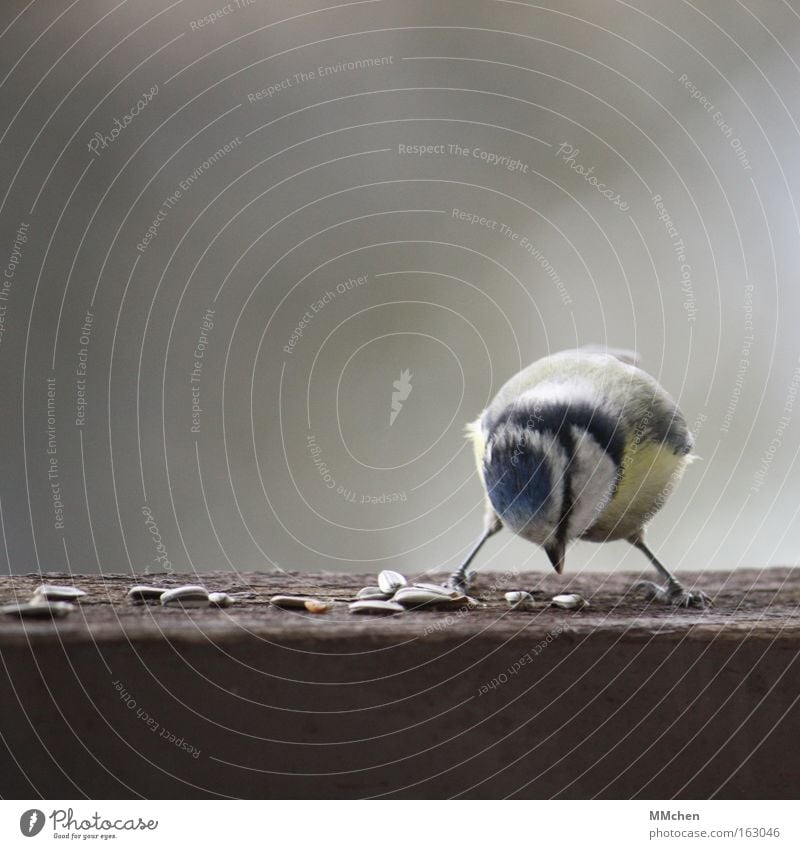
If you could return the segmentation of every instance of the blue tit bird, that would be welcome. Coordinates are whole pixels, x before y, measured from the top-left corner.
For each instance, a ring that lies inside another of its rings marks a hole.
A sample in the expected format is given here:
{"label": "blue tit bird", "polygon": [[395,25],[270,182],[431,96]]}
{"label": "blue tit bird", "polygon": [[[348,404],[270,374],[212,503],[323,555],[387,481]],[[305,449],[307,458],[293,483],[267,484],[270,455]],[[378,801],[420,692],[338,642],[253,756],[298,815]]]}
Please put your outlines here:
{"label": "blue tit bird", "polygon": [[645,554],[666,585],[643,581],[636,585],[648,598],[685,607],[707,607],[711,602],[704,592],[687,591],[643,542],[645,525],[662,506],[692,459],[693,437],[677,404],[656,380],[639,367],[636,353],[591,347],[565,351],[539,359],[507,381],[478,419],[466,427],[487,497],[483,533],[449,583],[464,591],[468,584],[467,569],[484,542],[503,527],[544,548],[557,574],[563,571],[568,543],[578,539],[599,542],[626,540]]}

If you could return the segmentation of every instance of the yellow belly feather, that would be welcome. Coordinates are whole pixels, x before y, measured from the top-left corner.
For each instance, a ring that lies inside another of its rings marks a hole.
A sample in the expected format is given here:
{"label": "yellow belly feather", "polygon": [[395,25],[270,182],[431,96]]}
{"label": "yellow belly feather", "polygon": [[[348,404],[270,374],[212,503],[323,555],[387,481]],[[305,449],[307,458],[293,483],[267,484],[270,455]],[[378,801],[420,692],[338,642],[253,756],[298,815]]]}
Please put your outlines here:
{"label": "yellow belly feather", "polygon": [[614,494],[597,521],[592,525],[583,538],[592,541],[601,541],[627,538],[641,529],[660,508],[680,478],[686,465],[694,458],[690,456],[675,454],[671,446],[650,442],[637,445],[632,442],[626,449],[623,457],[621,477]]}

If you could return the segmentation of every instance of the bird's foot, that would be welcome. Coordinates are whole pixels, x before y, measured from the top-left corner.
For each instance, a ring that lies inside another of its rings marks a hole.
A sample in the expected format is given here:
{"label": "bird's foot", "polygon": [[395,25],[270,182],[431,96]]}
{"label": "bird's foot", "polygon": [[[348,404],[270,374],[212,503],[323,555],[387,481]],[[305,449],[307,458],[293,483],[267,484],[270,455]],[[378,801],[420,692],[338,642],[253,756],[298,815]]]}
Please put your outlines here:
{"label": "bird's foot", "polygon": [[452,574],[451,575],[446,583],[446,587],[450,589],[456,590],[464,595],[466,595],[471,582],[469,574],[462,573],[457,571]]}
{"label": "bird's foot", "polygon": [[679,607],[704,609],[713,605],[711,598],[702,591],[687,591],[679,582],[671,583],[664,587],[650,581],[639,581],[634,585],[633,590],[642,592],[646,599],[657,601]]}

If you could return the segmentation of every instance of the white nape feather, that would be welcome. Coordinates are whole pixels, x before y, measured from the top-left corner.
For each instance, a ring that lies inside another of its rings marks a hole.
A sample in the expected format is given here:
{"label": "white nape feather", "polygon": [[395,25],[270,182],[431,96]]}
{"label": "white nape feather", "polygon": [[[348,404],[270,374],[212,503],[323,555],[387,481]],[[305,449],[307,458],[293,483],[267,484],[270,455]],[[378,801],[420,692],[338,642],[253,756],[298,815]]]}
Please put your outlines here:
{"label": "white nape feather", "polygon": [[514,404],[516,410],[529,409],[534,423],[538,411],[550,405],[557,406],[575,404],[587,405],[593,409],[601,410],[613,416],[620,415],[620,409],[610,399],[603,386],[584,378],[572,377],[568,380],[550,380],[540,383],[533,389],[521,394]]}
{"label": "white nape feather", "polygon": [[574,539],[580,537],[600,516],[612,497],[617,473],[617,466],[589,432],[574,426],[570,429],[575,440],[575,452],[571,470],[571,491],[573,506],[568,527],[567,538]]}

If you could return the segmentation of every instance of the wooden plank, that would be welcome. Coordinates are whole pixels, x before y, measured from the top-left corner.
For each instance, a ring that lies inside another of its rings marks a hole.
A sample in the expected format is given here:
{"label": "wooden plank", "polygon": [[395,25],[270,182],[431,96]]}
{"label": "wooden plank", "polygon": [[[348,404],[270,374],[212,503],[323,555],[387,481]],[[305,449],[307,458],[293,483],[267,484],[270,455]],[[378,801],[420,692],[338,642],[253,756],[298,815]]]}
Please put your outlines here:
{"label": "wooden plank", "polygon": [[[299,639],[351,638],[390,643],[399,639],[467,637],[478,631],[504,640],[515,635],[522,621],[530,634],[545,634],[557,624],[578,635],[601,631],[625,635],[626,640],[655,634],[702,639],[735,639],[742,629],[757,637],[797,635],[800,625],[800,572],[789,567],[764,570],[743,569],[736,572],[685,573],[681,577],[686,587],[699,586],[714,598],[714,607],[705,611],[683,610],[648,602],[628,592],[637,579],[648,573],[589,574],[576,577],[523,573],[479,574],[470,592],[485,606],[466,615],[426,610],[389,618],[355,617],[343,602],[323,616],[278,609],[268,603],[272,595],[285,592],[337,599],[353,598],[360,587],[375,583],[375,575],[288,573],[274,574],[217,572],[136,576],[111,574],[74,576],[59,572],[0,578],[0,603],[27,599],[41,581],[79,586],[89,593],[77,614],[57,623],[25,621],[0,616],[0,645],[56,638],[61,642],[132,638],[188,641],[239,638],[241,627],[254,634]],[[136,583],[154,583],[165,588],[201,583],[211,591],[252,592],[255,598],[239,600],[233,608],[184,611],[129,603],[124,594]],[[579,592],[590,600],[590,608],[579,613],[545,608],[531,612],[510,612],[502,596],[510,589],[541,589],[549,597],[560,592]],[[444,581],[443,574],[425,577],[430,582]]]}
{"label": "wooden plank", "polygon": [[[0,752],[0,795],[109,798],[135,796],[356,797],[382,795],[399,797],[500,796],[586,798],[796,797],[800,791],[800,765],[791,743],[800,734],[800,616],[800,578],[796,569],[681,574],[715,598],[714,609],[682,611],[649,604],[624,593],[639,574],[480,575],[472,592],[487,606],[467,613],[421,611],[388,618],[363,618],[350,614],[344,604],[323,615],[276,609],[267,602],[275,592],[298,592],[344,599],[375,578],[331,573],[67,576],[48,573],[46,581],[76,584],[91,594],[67,620],[53,623],[0,619],[0,729],[6,748]],[[123,596],[134,582],[158,582],[170,587],[201,580],[210,590],[249,591],[256,596],[227,609],[183,611],[131,605]],[[549,593],[575,589],[592,601],[588,611],[508,611],[502,596],[509,589],[539,587]],[[0,600],[26,598],[41,578],[31,575],[0,579]]]}

